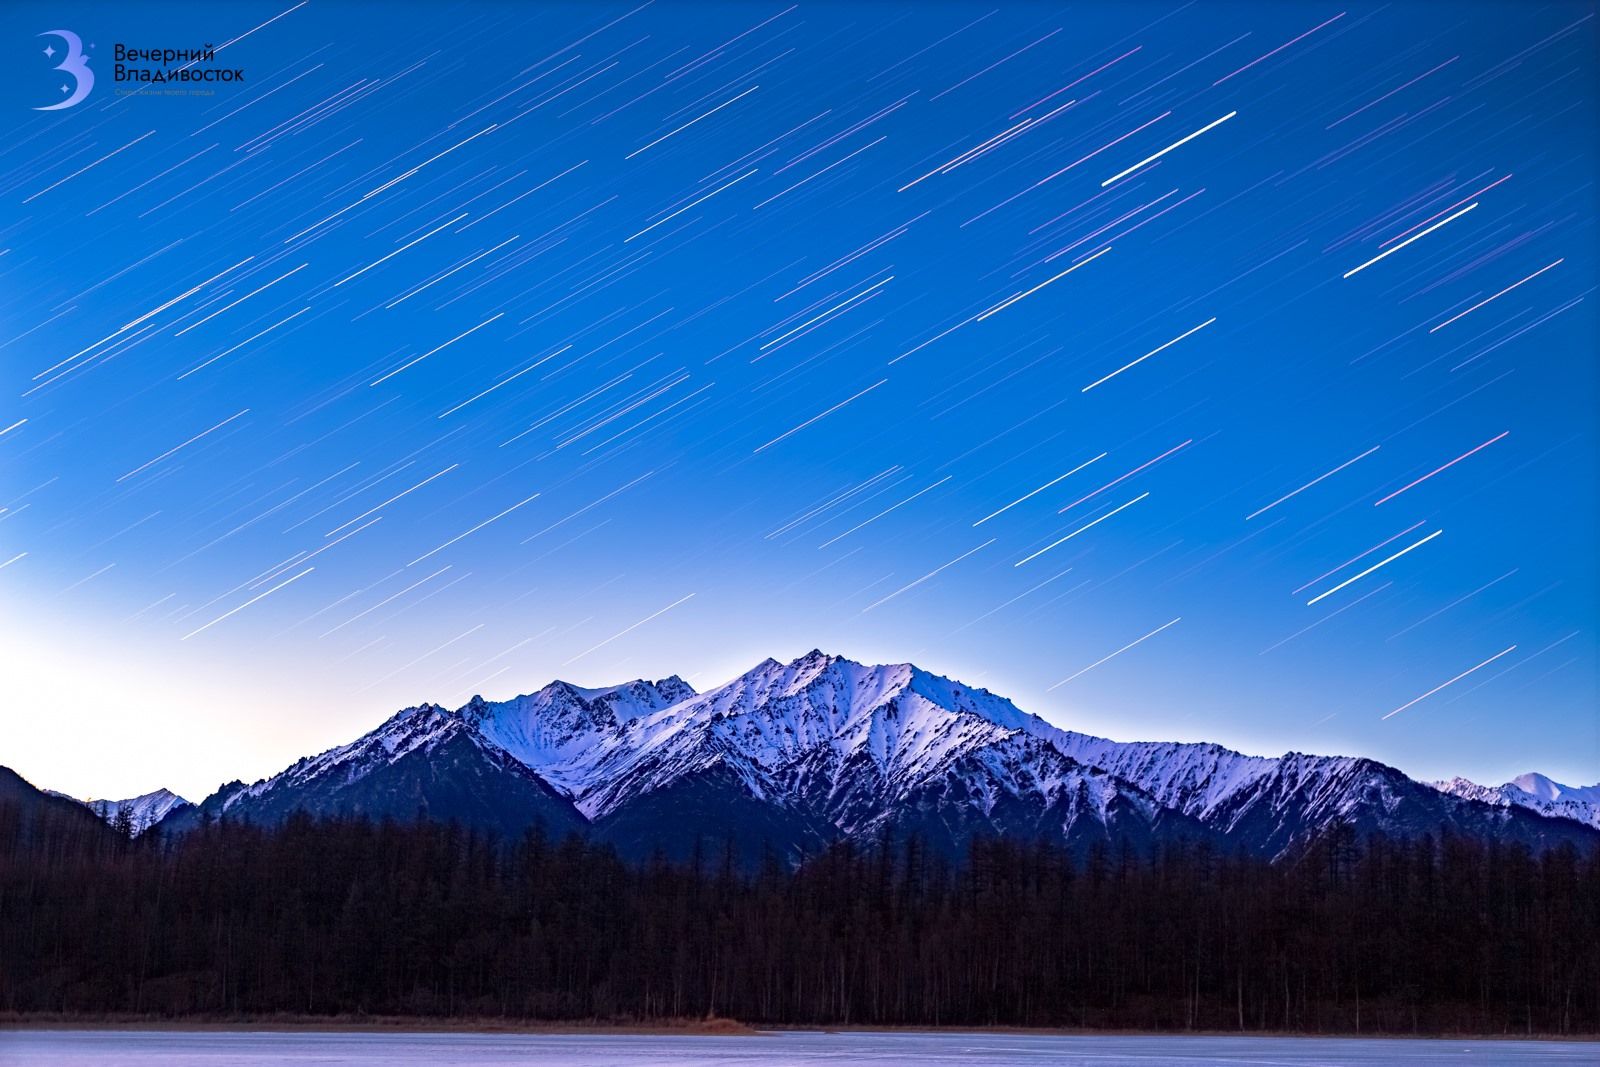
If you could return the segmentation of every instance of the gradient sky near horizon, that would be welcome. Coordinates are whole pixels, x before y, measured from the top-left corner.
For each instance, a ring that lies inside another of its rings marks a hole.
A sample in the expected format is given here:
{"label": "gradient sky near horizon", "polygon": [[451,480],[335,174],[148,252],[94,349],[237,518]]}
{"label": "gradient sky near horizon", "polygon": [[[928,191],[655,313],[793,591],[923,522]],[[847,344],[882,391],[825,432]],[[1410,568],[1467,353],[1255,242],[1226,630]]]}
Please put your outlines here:
{"label": "gradient sky near horizon", "polygon": [[[402,706],[679,673],[700,688],[815,647],[872,663],[908,661],[1001,693],[1060,725],[1123,739],[1213,740],[1245,751],[1367,754],[1419,776],[1501,781],[1531,769],[1580,785],[1600,778],[1596,640],[1596,17],[1593,3],[876,3],[248,3],[9,3],[0,17],[0,660],[1,761],[40,785],[84,796],[125,796],[166,785],[193,798],[353,738]],[[113,49],[201,46],[245,80],[133,96],[114,80]],[[56,29],[81,37],[96,84],[75,107],[34,110],[70,96]]]}

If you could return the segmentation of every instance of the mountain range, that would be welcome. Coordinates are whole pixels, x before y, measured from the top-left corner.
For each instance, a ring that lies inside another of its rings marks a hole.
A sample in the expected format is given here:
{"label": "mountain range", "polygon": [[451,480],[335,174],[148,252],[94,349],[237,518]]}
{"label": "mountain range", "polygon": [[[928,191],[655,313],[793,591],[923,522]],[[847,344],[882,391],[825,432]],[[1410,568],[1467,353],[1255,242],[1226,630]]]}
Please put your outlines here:
{"label": "mountain range", "polygon": [[556,681],[531,694],[496,702],[475,697],[457,710],[426,703],[400,711],[369,733],[251,784],[230,782],[195,806],[162,791],[129,801],[142,815],[167,806],[149,823],[179,833],[213,817],[273,823],[295,812],[448,820],[511,836],[539,823],[552,836],[581,831],[610,842],[625,856],[682,858],[731,845],[745,863],[769,854],[791,864],[837,840],[916,835],[935,851],[957,856],[976,835],[999,835],[1054,842],[1080,853],[1101,844],[1141,849],[1185,838],[1277,859],[1340,823],[1357,832],[1407,836],[1445,831],[1542,847],[1562,842],[1600,847],[1600,787],[1577,791],[1542,778],[1488,788],[1463,782],[1424,784],[1372,759],[1291,753],[1275,758],[1245,755],[1210,743],[1119,742],[1061,729],[994,694],[905,664],[871,666],[814,651],[787,664],[769,659],[722,686],[699,694],[678,676],[593,689]]}

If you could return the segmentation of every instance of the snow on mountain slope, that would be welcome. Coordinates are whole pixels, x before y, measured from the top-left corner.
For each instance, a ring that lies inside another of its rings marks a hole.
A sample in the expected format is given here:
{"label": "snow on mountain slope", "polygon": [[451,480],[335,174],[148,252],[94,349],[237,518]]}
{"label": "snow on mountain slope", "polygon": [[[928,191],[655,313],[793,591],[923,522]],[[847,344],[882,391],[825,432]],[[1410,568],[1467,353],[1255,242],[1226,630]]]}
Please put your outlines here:
{"label": "snow on mountain slope", "polygon": [[1514,806],[1528,809],[1545,816],[1569,818],[1600,829],[1600,785],[1581,787],[1566,786],[1538,773],[1527,773],[1498,786],[1484,786],[1461,777],[1447,781],[1430,783],[1435,788],[1450,795],[1500,806]]}
{"label": "snow on mountain slope", "polygon": [[1544,775],[1530,772],[1513,778],[1510,783],[1544,802],[1575,801],[1600,806],[1600,784],[1583,787],[1572,787],[1556,782]]}
{"label": "snow on mountain slope", "polygon": [[602,756],[605,745],[626,726],[657,711],[696,696],[693,689],[675,675],[653,683],[639,680],[600,689],[583,689],[559,680],[536,692],[500,702],[488,702],[477,696],[460,710],[461,717],[473,725],[483,737],[505,750],[571,796],[584,792],[591,783],[594,762]]}
{"label": "snow on mountain slope", "polygon": [[1277,857],[1314,838],[1336,822],[1347,824],[1361,835],[1380,833],[1401,837],[1449,830],[1456,833],[1514,839],[1535,847],[1570,835],[1557,826],[1546,826],[1483,806],[1484,797],[1461,794],[1448,797],[1388,766],[1366,758],[1289,753],[1277,758],[1245,755],[1210,743],[1120,742],[1059,730],[1054,744],[1067,754],[1145,789],[1163,804],[1201,820],[1204,824],[1267,856]]}
{"label": "snow on mountain slope", "polygon": [[433,704],[405,709],[359,739],[309,758],[251,786],[233,782],[207,800],[201,810],[219,817],[279,820],[298,807],[318,813],[456,814],[494,806],[494,798],[449,791],[437,776],[421,782],[419,766],[444,754],[497,789],[511,764],[567,802],[625,851],[646,852],[658,846],[684,856],[702,840],[737,840],[748,850],[770,847],[792,860],[836,837],[912,827],[953,850],[974,833],[1006,833],[1088,842],[1124,835],[1147,843],[1168,832],[1205,836],[1210,832],[1135,787],[1078,763],[1051,745],[1054,728],[990,693],[935,676],[908,664],[869,666],[815,651],[786,665],[769,659],[725,685],[700,695],[676,677],[587,690],[559,680],[529,695],[492,703],[478,696],[455,712]]}
{"label": "snow on mountain slope", "polygon": [[627,724],[592,767],[594,778],[577,802],[604,829],[617,820],[649,824],[638,812],[659,795],[675,811],[683,783],[715,781],[727,803],[763,802],[809,832],[820,826],[842,836],[870,836],[882,830],[918,831],[935,847],[957,852],[972,835],[1005,833],[1083,845],[1120,835],[1148,843],[1167,833],[1209,836],[1199,823],[1164,808],[1141,790],[1068,758],[1040,735],[1054,728],[1021,712],[1001,697],[929,674],[909,664],[869,666],[815,651],[787,665],[769,659],[730,683]]}
{"label": "snow on mountain slope", "polygon": [[[1221,838],[1262,855],[1282,856],[1339,821],[1359,831],[1405,835],[1441,831],[1500,836],[1537,846],[1559,839],[1593,843],[1579,826],[1540,818],[1538,806],[1430,788],[1370,759],[1289,754],[1276,758],[1245,755],[1213,744],[1113,741],[1061,729],[995,695],[905,664],[871,666],[814,651],[786,665],[771,659],[701,695],[676,677],[589,689],[558,681],[530,694],[495,703],[476,696],[456,712],[430,704],[404,710],[355,741],[307,759],[255,785],[229,784],[202,805],[210,814],[279,819],[294,810],[470,818],[509,832],[534,815],[568,827],[588,823],[626,852],[688,855],[709,838],[798,858],[834,838],[913,830],[954,851],[974,834],[1004,833],[1082,844],[1119,838],[1150,843],[1176,836]],[[1584,792],[1532,778],[1528,785],[1552,805],[1575,805]]]}
{"label": "snow on mountain slope", "polygon": [[133,834],[138,835],[173,813],[192,806],[190,802],[163,787],[152,792],[121,800],[93,799],[83,800],[55,790],[40,790],[48,795],[72,801],[85,807],[109,824],[115,825],[122,810],[127,809]]}
{"label": "snow on mountain slope", "polygon": [[[694,695],[691,687],[674,676],[654,683],[640,680],[599,689],[584,689],[557,681],[537,692],[494,704],[477,697],[456,712],[432,703],[404,709],[354,741],[302,759],[281,772],[251,784],[227,783],[192,812],[178,813],[174,826],[183,829],[204,816],[276,821],[298,808],[321,814],[360,813],[411,818],[421,809],[439,818],[460,818],[475,812],[474,820],[519,833],[510,812],[528,810],[563,830],[582,826],[585,820],[572,808],[570,798],[584,782],[583,768],[623,726],[652,711]],[[427,766],[429,760],[454,764],[463,778],[477,784],[477,794],[467,789],[467,782],[446,782]],[[494,789],[508,789],[516,799],[506,812],[494,813]]]}
{"label": "snow on mountain slope", "polygon": [[1139,850],[1179,837],[1193,841],[1213,839],[1214,835],[1198,821],[1166,807],[1130,783],[1066,757],[1045,740],[1020,732],[1013,732],[978,746],[955,747],[942,753],[918,773],[890,777],[880,801],[855,814],[853,834],[869,838],[884,829],[898,836],[916,833],[933,849],[958,854],[974,835],[1001,836],[1063,843],[1079,853],[1095,845],[1127,844]]}
{"label": "snow on mountain slope", "polygon": [[1247,756],[1213,744],[1165,742],[1117,742],[1089,735],[1059,730],[1053,740],[1065,754],[1139,784],[1168,805],[1204,820],[1243,791],[1254,787],[1275,771],[1280,761],[1269,757]]}
{"label": "snow on mountain slope", "polygon": [[84,802],[94,812],[109,823],[115,826],[121,811],[127,810],[134,834],[139,834],[161,821],[174,811],[190,807],[191,802],[163,787],[152,792],[121,800],[91,799]]}
{"label": "snow on mountain slope", "polygon": [[[1000,741],[1019,730],[1024,716],[1006,700],[932,675],[908,664],[869,666],[814,651],[786,665],[769,659],[733,681],[682,703],[627,723],[594,764],[595,779],[583,790],[578,806],[596,818],[680,775],[719,762],[729,765],[756,797],[812,802],[844,785],[858,787],[862,775],[884,784],[915,779],[936,770],[944,758]],[[848,766],[856,777],[842,784],[838,774]],[[855,828],[848,819],[840,828],[851,833]]]}

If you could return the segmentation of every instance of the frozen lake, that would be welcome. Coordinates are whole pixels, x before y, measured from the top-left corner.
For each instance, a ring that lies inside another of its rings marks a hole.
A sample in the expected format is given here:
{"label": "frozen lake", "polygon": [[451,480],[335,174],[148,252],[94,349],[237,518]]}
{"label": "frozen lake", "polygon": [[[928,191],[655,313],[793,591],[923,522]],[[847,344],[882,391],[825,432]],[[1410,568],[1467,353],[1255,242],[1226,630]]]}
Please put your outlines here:
{"label": "frozen lake", "polygon": [[425,1064],[429,1067],[493,1067],[535,1064],[551,1067],[599,1067],[616,1064],[668,1067],[707,1064],[729,1067],[785,1067],[823,1062],[898,1067],[946,1063],[1005,1067],[1046,1063],[1100,1067],[1207,1067],[1256,1064],[1277,1067],[1332,1067],[1479,1063],[1496,1067],[1596,1063],[1600,1045],[1577,1042],[1345,1039],[1205,1036],[1082,1036],[906,1032],[858,1033],[781,1032],[751,1036],[706,1036],[266,1032],[55,1031],[0,1031],[0,1062],[9,1067],[261,1067],[279,1064],[364,1067],[388,1064]]}

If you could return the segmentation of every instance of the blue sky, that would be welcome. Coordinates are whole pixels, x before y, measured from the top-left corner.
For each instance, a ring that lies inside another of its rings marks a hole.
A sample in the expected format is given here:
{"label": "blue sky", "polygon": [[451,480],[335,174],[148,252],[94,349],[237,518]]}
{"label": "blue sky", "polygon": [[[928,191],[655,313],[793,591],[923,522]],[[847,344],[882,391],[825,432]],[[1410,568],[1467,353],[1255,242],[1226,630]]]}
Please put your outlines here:
{"label": "blue sky", "polygon": [[[527,692],[558,676],[588,685],[679,672],[701,687],[816,646],[867,661],[908,661],[991,688],[1061,725],[1122,738],[1209,739],[1247,750],[1363,753],[1422,776],[1596,778],[1595,21],[1591,4],[936,4],[385,5],[314,0],[305,4],[9,4],[1,18],[0,325],[0,637],[7,646],[4,761],[39,783],[79,794],[123,795],[167,784],[193,797],[351,738],[401,705]],[[114,78],[113,48],[197,48],[245,78],[135,96]],[[75,107],[34,110],[71,95],[56,29],[79,35],[96,83]]]}

